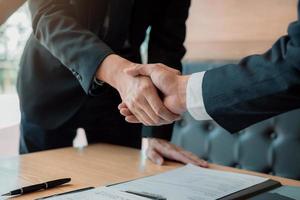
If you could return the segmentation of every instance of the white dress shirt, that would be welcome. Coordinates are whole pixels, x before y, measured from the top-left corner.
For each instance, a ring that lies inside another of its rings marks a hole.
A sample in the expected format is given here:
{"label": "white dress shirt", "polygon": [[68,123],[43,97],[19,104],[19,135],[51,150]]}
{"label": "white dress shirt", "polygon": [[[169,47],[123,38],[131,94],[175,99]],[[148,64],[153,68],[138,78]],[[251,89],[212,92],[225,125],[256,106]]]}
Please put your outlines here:
{"label": "white dress shirt", "polygon": [[208,114],[206,111],[203,99],[202,90],[202,85],[203,79],[205,72],[198,72],[200,73],[195,73],[191,75],[188,81],[187,88],[187,93],[186,97],[187,109],[194,119],[199,120],[210,120],[212,119]]}

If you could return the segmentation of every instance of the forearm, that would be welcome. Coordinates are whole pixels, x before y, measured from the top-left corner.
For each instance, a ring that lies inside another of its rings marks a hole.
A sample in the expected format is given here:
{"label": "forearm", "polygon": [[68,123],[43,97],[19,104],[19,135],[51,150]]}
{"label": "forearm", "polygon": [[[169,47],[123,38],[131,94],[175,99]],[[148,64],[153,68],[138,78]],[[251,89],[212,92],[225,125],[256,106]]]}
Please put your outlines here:
{"label": "forearm", "polygon": [[128,76],[124,72],[125,69],[134,66],[135,64],[115,54],[110,54],[112,55],[107,56],[100,65],[96,73],[96,78],[107,83],[113,87],[117,89],[121,87],[123,82],[122,80]]}
{"label": "forearm", "polygon": [[178,96],[180,104],[179,107],[181,107],[182,110],[185,111],[187,110],[187,90],[188,82],[190,78],[190,76],[178,76]]}

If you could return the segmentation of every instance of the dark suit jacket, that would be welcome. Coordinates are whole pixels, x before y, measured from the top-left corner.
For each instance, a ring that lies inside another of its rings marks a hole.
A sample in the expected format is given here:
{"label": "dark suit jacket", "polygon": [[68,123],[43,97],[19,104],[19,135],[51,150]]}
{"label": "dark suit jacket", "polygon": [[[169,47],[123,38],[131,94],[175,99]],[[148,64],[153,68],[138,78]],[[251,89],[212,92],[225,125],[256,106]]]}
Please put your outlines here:
{"label": "dark suit jacket", "polygon": [[[185,53],[184,42],[186,29],[185,22],[188,16],[188,11],[190,4],[190,0],[166,0],[162,1],[156,0],[89,0],[29,0],[29,6],[32,16],[33,33],[27,43],[21,63],[18,82],[18,90],[20,98],[22,112],[26,115],[27,119],[38,124],[47,129],[52,129],[60,126],[75,114],[91,93],[91,88],[96,70],[106,56],[110,54],[115,53],[135,62],[141,62],[140,55],[140,45],[144,41],[147,28],[151,26],[148,54],[150,63],[159,62],[169,65],[181,70],[181,60]],[[173,127],[167,126],[167,128],[153,130],[155,135],[158,131],[159,135],[170,135]]]}
{"label": "dark suit jacket", "polygon": [[300,21],[299,23],[300,7],[298,2],[298,21],[291,23],[288,29],[288,35],[282,37],[274,44],[272,48],[262,55],[253,55],[245,58],[238,64],[229,65],[206,72],[203,83],[203,96],[206,109],[209,115],[219,124],[230,132],[235,132],[255,123],[282,113],[295,109],[300,108]]}

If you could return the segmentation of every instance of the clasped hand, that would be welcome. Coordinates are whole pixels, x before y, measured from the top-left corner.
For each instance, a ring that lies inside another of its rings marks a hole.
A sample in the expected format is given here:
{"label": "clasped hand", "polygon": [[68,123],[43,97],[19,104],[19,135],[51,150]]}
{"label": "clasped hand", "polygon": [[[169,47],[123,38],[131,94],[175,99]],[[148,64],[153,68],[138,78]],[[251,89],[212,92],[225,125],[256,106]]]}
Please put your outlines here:
{"label": "clasped hand", "polygon": [[[164,103],[161,99],[154,83],[159,83],[162,81],[157,79],[150,80],[155,77],[146,76],[148,69],[155,69],[161,65],[159,64],[147,65],[137,64],[129,61],[116,55],[109,55],[103,62],[97,73],[97,78],[106,82],[118,90],[122,100],[122,103],[119,107],[121,111],[126,117],[127,121],[135,123],[142,123],[147,126],[169,124],[180,118],[179,112],[174,109],[172,111],[172,106],[168,108],[171,104],[173,97],[165,98]],[[176,70],[169,68],[167,69],[173,74],[178,74],[180,73]],[[163,89],[167,90],[170,88],[165,88]]]}
{"label": "clasped hand", "polygon": [[[180,115],[186,110],[186,102],[185,104],[187,77],[185,76],[181,76],[179,71],[162,64],[135,64],[137,65],[125,69],[124,72],[128,75],[132,77],[138,77],[141,79],[146,79],[148,84],[146,86],[143,84],[140,85],[140,89],[146,93],[149,97],[155,93],[155,88],[153,88],[152,84],[160,91],[162,100],[155,94],[155,98],[147,98],[151,101],[148,102],[150,105],[152,100],[156,104],[156,102],[162,101],[164,105],[157,108],[154,113],[144,102],[143,98],[138,96],[134,91],[126,91],[130,99],[135,99],[135,101],[124,99],[122,103],[119,106],[120,113],[124,116],[126,121],[132,123],[142,123],[145,125],[153,125],[151,126],[166,124],[178,120]],[[169,114],[170,112],[178,116],[172,118]],[[171,117],[165,118],[160,118],[163,116],[168,114]],[[136,107],[136,103],[139,107],[139,111],[138,113]],[[148,82],[151,80],[151,83]]]}

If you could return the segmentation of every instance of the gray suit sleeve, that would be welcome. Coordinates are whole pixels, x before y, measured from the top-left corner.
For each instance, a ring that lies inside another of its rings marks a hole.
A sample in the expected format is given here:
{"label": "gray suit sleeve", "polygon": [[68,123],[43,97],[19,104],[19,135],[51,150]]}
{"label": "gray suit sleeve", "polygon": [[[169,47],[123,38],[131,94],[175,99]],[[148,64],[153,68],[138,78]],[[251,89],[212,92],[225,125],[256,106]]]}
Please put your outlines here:
{"label": "gray suit sleeve", "polygon": [[73,73],[80,83],[85,92],[88,94],[90,88],[93,81],[94,75],[99,66],[106,56],[114,52],[108,46],[94,34],[82,26],[77,20],[75,10],[70,0],[29,0],[29,6],[32,16],[32,20],[33,34],[48,51],[54,56]]}

